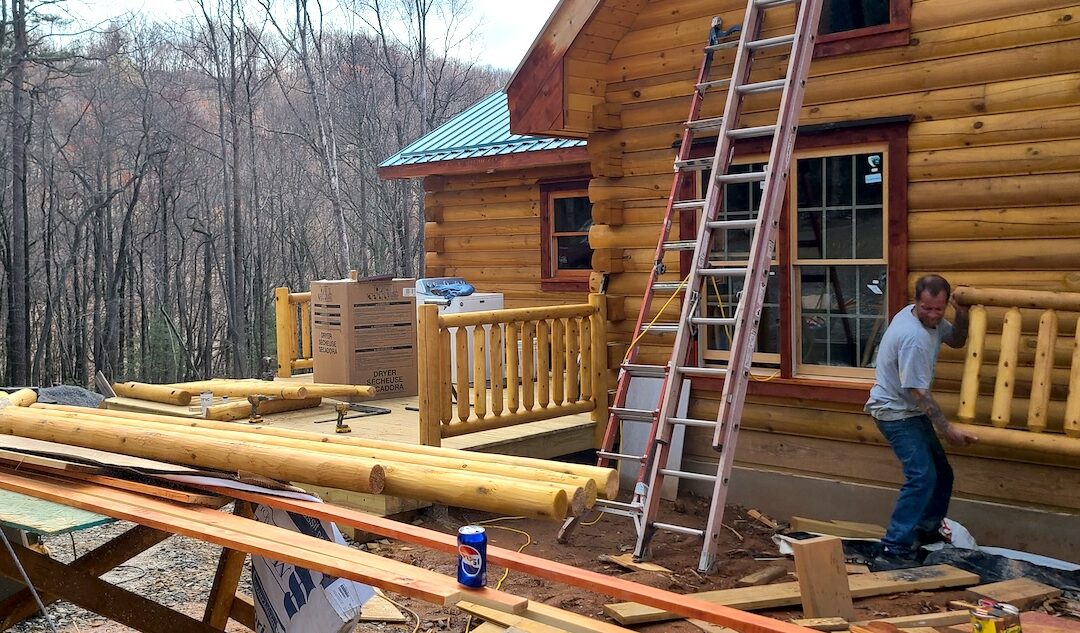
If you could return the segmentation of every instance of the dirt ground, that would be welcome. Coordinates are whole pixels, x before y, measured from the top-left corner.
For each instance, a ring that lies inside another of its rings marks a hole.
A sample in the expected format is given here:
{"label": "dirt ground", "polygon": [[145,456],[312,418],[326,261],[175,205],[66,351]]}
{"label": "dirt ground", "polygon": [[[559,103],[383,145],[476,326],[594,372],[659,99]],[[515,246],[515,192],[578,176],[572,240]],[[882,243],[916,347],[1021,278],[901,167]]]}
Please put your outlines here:
{"label": "dirt ground", "polygon": [[[527,543],[524,553],[681,593],[734,587],[739,578],[770,565],[783,565],[793,572],[794,562],[779,555],[771,539],[774,531],[747,516],[743,508],[727,508],[719,569],[708,576],[696,572],[700,546],[693,537],[660,532],[653,541],[653,562],[670,569],[671,573],[633,572],[599,560],[601,556],[632,552],[636,535],[629,519],[607,515],[593,525],[581,525],[568,545],[555,542],[559,524],[534,520],[504,519],[487,523],[490,542],[500,547],[517,550]],[[106,576],[106,580],[194,616],[201,616],[220,548],[189,539],[173,537]],[[501,585],[502,590],[592,617],[604,620],[602,606],[614,600],[573,587],[563,586],[512,571]],[[860,620],[947,610],[946,602],[964,597],[959,590],[894,595],[855,601]],[[456,558],[406,543],[375,541],[354,546],[453,576]],[[469,618],[460,611],[391,595],[419,616],[419,632],[465,633]],[[125,633],[132,630],[62,602],[48,608],[61,633]],[[70,561],[72,545],[81,553],[127,528],[127,524],[119,523],[45,541],[56,558]],[[500,518],[460,509],[430,509],[415,517],[424,527],[453,534],[461,524]],[[704,525],[708,503],[694,497],[662,505],[660,521]],[[634,627],[644,633],[700,633],[700,629],[684,620]],[[356,631],[411,632],[418,623],[412,618],[407,624],[364,623]],[[36,633],[49,630],[39,616],[12,630],[18,633]],[[775,618],[792,619],[803,616],[798,609],[763,612]],[[489,570],[489,587],[497,586],[504,570],[493,565]],[[249,594],[249,581],[246,573],[239,590]],[[229,631],[247,630],[233,623]],[[792,581],[790,576],[775,582]]]}

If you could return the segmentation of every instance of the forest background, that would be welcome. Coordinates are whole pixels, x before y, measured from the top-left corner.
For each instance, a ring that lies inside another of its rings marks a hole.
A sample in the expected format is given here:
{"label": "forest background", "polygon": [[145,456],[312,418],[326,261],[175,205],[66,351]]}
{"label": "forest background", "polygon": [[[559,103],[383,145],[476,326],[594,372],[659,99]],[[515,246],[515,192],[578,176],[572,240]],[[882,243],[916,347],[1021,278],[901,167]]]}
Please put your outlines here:
{"label": "forest background", "polygon": [[311,280],[361,274],[423,275],[423,193],[418,181],[379,181],[376,164],[505,83],[509,73],[456,56],[474,36],[469,7],[460,0],[337,0],[338,19],[326,20],[319,3],[297,0],[192,0],[192,16],[163,23],[146,14],[86,27],[69,19],[63,1],[0,0],[0,46],[5,81],[0,86],[0,241],[3,289],[2,386],[90,384],[97,369],[112,379],[169,382],[224,375],[258,376],[261,358],[274,355],[272,288],[307,289]]}

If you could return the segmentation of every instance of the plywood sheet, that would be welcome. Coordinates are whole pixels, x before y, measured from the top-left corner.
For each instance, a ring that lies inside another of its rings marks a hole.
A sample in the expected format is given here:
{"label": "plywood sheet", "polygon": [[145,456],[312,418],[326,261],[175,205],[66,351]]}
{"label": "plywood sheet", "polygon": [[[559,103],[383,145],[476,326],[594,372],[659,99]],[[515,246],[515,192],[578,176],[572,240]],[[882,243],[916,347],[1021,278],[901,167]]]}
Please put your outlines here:
{"label": "plywood sheet", "polygon": [[42,535],[56,535],[85,529],[114,521],[114,519],[95,513],[47,501],[30,496],[5,490],[0,490],[0,523],[6,526]]}

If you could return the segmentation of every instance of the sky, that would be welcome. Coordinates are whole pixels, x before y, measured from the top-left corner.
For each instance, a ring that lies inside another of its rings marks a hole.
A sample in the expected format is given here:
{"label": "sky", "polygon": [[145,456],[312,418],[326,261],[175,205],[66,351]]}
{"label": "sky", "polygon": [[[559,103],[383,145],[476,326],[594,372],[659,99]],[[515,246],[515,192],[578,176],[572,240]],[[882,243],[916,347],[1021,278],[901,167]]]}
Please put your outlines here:
{"label": "sky", "polygon": [[[511,70],[516,68],[557,4],[557,0],[470,0],[472,7],[472,19],[478,23],[476,44],[470,54],[480,63]],[[70,0],[67,4],[68,10],[85,23],[99,22],[127,13],[137,13],[154,20],[171,20],[183,18],[194,13],[196,5],[188,0]],[[324,0],[324,6],[331,7],[333,0]]]}

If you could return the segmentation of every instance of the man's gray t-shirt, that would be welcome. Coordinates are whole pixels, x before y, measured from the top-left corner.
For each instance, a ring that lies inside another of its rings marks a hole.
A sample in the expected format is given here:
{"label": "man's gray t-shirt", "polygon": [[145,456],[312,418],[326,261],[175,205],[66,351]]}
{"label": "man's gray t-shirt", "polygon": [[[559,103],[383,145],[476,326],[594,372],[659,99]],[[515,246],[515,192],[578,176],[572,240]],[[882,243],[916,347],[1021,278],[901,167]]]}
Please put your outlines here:
{"label": "man's gray t-shirt", "polygon": [[950,337],[953,331],[953,325],[942,318],[936,328],[926,328],[913,313],[913,305],[908,305],[894,316],[883,337],[877,353],[875,382],[864,410],[879,420],[891,422],[923,414],[909,394],[908,389],[929,389],[933,380],[935,367],[942,341]]}

